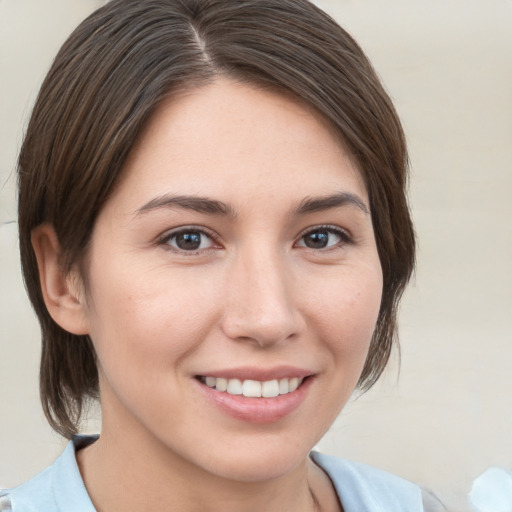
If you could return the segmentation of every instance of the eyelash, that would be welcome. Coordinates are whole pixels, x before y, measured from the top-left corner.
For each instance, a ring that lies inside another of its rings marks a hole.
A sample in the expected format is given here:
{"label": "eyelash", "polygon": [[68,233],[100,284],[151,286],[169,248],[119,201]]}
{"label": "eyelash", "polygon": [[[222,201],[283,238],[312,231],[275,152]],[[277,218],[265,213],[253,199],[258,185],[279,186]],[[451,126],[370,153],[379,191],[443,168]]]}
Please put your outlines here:
{"label": "eyelash", "polygon": [[[215,233],[202,227],[190,226],[186,226],[167,233],[157,240],[157,245],[163,246],[168,250],[181,254],[189,256],[193,256],[216,247],[216,237]],[[309,228],[300,235],[297,242],[295,242],[294,246],[303,241],[305,237],[312,234],[321,232],[336,235],[340,240],[334,244],[318,248],[308,247],[306,244],[297,246],[316,251],[323,251],[343,246],[347,244],[353,244],[354,240],[346,231],[338,227],[327,225],[321,225]],[[170,241],[183,234],[191,234],[193,233],[208,237],[211,241],[212,246],[207,248],[191,250],[182,249],[178,247],[171,246]]]}
{"label": "eyelash", "polygon": [[300,246],[308,249],[322,251],[342,247],[345,245],[354,243],[354,241],[350,234],[347,231],[335,226],[329,225],[322,225],[318,226],[314,226],[313,228],[309,228],[300,235],[299,241],[302,241],[305,237],[314,233],[325,232],[336,235],[340,240],[336,243],[330,246],[325,247],[316,249],[305,246]]}
{"label": "eyelash", "polygon": [[[157,240],[157,245],[163,246],[167,250],[173,251],[179,254],[190,256],[198,255],[202,252],[207,251],[215,247],[216,243],[216,237],[215,233],[208,230],[203,227],[198,227],[191,225],[193,226],[186,226],[179,228],[167,233]],[[190,234],[195,233],[208,237],[212,241],[212,246],[205,249],[187,250],[171,246],[170,241],[182,234]]]}

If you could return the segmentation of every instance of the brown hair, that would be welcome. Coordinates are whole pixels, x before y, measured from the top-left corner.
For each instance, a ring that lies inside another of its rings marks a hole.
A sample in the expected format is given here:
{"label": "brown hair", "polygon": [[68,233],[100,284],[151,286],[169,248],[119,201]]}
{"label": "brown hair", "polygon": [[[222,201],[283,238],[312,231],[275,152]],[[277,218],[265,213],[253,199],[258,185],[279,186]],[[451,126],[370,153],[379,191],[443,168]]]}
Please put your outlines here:
{"label": "brown hair", "polygon": [[96,219],[121,174],[125,160],[147,121],[162,100],[178,90],[205,84],[220,74],[289,93],[314,107],[331,123],[358,163],[368,191],[375,234],[384,279],[382,303],[370,349],[358,387],[368,390],[383,372],[396,336],[397,304],[414,267],[414,236],[405,194],[407,167],[407,152],[401,124],[370,63],[355,41],[326,14],[305,0],[113,0],[86,19],[63,45],[42,85],[19,157],[19,221],[21,257],[25,283],[42,328],[42,352],[40,372],[40,389],[44,412],[53,428],[67,438],[76,432],[86,400],[98,394],[98,378],[94,350],[90,338],[71,334],[59,327],[48,314],[41,292],[37,264],[30,237],[33,229],[44,222],[53,225],[60,244],[64,272],[81,263]]}

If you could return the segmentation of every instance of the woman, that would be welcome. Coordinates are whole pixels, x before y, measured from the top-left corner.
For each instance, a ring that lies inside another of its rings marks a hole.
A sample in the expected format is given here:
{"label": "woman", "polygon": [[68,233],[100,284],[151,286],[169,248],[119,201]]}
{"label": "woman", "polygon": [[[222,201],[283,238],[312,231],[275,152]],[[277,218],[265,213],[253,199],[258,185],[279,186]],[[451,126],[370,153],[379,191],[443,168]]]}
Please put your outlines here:
{"label": "woman", "polygon": [[[407,155],[402,129],[393,107],[361,49],[330,17],[305,0],[113,0],[84,21],[63,45],[41,89],[19,158],[19,221],[22,264],[29,294],[42,326],[41,393],[44,411],[53,429],[71,440],[61,458],[34,479],[4,494],[1,506],[10,511],[133,511],[137,510],[282,511],[431,510],[418,486],[377,470],[311,452],[356,388],[368,389],[384,371],[395,336],[396,308],[414,265],[414,235],[405,197]],[[76,436],[83,408],[95,397],[101,400],[102,428],[100,438]]]}

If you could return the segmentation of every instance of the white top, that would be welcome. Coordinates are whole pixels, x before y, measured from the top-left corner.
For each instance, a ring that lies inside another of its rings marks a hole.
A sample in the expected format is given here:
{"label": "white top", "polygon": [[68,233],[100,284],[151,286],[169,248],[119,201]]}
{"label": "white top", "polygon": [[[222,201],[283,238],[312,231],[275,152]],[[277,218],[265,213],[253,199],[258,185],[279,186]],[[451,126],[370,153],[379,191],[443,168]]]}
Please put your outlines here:
{"label": "white top", "polygon": [[[345,512],[425,512],[444,509],[428,507],[424,508],[424,498],[420,487],[398,477],[377,469],[319,453],[313,452],[310,457],[325,471],[333,483]],[[27,482],[11,490],[0,490],[0,512],[96,512],[88,494],[78,468],[75,454],[77,450],[95,441],[97,436],[75,436],[58,459],[42,472]]]}

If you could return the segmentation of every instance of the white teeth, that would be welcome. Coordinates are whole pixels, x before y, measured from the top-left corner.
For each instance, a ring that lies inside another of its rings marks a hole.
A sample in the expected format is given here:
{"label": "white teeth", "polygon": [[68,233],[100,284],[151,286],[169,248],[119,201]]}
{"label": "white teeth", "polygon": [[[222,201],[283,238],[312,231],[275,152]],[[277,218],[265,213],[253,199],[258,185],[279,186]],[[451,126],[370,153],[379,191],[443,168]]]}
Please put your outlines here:
{"label": "white teeth", "polygon": [[289,380],[287,379],[281,379],[279,382],[279,394],[285,394],[289,393]]}
{"label": "white teeth", "polygon": [[213,377],[206,377],[205,380],[206,385],[213,388],[214,386],[215,388],[216,384],[217,379]]}
{"label": "white teeth", "polygon": [[233,395],[242,395],[246,397],[257,398],[261,397],[270,398],[293,392],[299,387],[303,380],[298,378],[284,378],[279,380],[275,379],[262,382],[248,379],[243,381],[239,379],[235,379],[217,378],[208,376],[201,378],[202,382],[211,388],[215,388],[217,391],[226,392]]}
{"label": "white teeth", "polygon": [[228,386],[228,382],[227,379],[221,378],[217,378],[216,381],[215,388],[219,391],[223,391],[223,392],[227,391]]}
{"label": "white teeth", "polygon": [[244,380],[242,387],[242,394],[246,397],[262,397],[262,386],[260,382],[252,380]]}
{"label": "white teeth", "polygon": [[229,379],[227,387],[227,391],[229,394],[236,395],[241,395],[242,393],[242,382],[238,379]]}
{"label": "white teeth", "polygon": [[302,381],[302,379],[295,378],[291,378],[289,382],[289,391],[290,393],[296,390]]}
{"label": "white teeth", "polygon": [[279,395],[279,382],[276,380],[270,380],[272,381],[267,381],[263,382],[262,387],[262,396],[265,397],[275,397]]}

